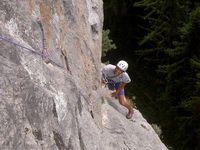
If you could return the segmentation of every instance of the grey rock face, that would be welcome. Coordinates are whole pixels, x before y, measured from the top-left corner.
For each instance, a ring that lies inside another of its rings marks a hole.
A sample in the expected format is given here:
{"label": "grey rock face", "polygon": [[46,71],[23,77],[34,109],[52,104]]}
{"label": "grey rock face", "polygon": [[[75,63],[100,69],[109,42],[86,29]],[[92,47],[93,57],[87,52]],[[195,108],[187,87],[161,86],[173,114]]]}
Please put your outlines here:
{"label": "grey rock face", "polygon": [[[102,1],[94,0],[87,0],[83,1],[79,0],[27,0],[16,1],[0,0],[0,7],[0,88],[0,150],[77,150],[142,149],[146,146],[152,149],[166,149],[145,120],[144,120],[137,111],[138,117],[136,123],[126,119],[120,112],[124,112],[124,108],[114,109],[113,105],[119,106],[119,103],[111,103],[101,104],[101,86],[99,81],[100,77],[100,68],[102,28],[103,22],[103,5]],[[150,131],[144,130],[139,123],[144,121]],[[88,105],[92,102],[93,106],[93,112],[94,118],[92,118]],[[141,141],[141,138],[145,138],[145,142]],[[12,42],[16,43],[15,46]]]}
{"label": "grey rock face", "polygon": [[123,107],[119,104],[117,100],[111,99],[108,97],[105,98],[107,99],[105,102],[102,106],[102,118],[103,132],[102,136],[105,141],[104,140],[105,149],[112,150],[123,150],[121,149],[128,150],[167,150],[166,146],[161,142],[158,136],[150,125],[146,121],[138,110],[134,109],[134,114],[132,119],[128,120],[125,118],[126,112],[127,114],[127,109]]}

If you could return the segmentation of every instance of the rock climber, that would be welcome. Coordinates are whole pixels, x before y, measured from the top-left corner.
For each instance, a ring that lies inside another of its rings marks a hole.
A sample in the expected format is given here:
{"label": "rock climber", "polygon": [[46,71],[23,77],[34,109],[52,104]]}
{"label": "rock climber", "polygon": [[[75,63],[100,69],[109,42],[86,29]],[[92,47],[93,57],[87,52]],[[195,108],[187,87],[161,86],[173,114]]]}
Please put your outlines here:
{"label": "rock climber", "polygon": [[111,93],[112,98],[113,97],[118,98],[119,102],[122,106],[125,106],[128,110],[128,112],[126,116],[127,119],[131,119],[133,115],[133,108],[131,104],[127,101],[126,100],[125,94],[124,92],[124,88],[126,84],[131,82],[131,80],[127,72],[126,71],[128,68],[128,64],[126,61],[122,60],[118,62],[116,66],[111,64],[106,65],[102,70],[102,81],[108,85],[109,90],[115,91]]}

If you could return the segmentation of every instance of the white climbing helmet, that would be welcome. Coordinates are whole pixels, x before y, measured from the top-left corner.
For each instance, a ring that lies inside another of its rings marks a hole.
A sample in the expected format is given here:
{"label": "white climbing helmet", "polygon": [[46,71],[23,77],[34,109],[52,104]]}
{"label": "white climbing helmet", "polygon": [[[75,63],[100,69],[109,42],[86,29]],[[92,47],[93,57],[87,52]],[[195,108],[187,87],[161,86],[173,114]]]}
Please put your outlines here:
{"label": "white climbing helmet", "polygon": [[126,71],[128,68],[128,63],[126,61],[122,60],[117,63],[117,67],[119,67],[122,71]]}

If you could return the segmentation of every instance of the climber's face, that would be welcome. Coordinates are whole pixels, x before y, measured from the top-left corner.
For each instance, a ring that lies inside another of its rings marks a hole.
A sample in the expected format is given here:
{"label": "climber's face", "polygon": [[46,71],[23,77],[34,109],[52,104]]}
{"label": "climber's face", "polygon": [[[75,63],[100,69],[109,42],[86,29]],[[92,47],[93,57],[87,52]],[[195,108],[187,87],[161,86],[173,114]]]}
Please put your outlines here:
{"label": "climber's face", "polygon": [[118,75],[122,73],[123,72],[120,68],[116,67],[113,71],[115,75]]}

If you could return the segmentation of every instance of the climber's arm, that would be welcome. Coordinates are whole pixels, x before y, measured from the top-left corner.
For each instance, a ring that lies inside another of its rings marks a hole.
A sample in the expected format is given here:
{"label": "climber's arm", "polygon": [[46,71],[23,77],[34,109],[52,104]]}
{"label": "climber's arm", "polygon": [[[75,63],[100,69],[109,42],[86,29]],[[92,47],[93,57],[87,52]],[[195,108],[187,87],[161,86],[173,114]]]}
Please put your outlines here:
{"label": "climber's arm", "polygon": [[117,97],[118,93],[122,90],[123,90],[123,89],[127,83],[122,82],[122,83],[115,92],[111,93],[112,98],[113,97]]}

